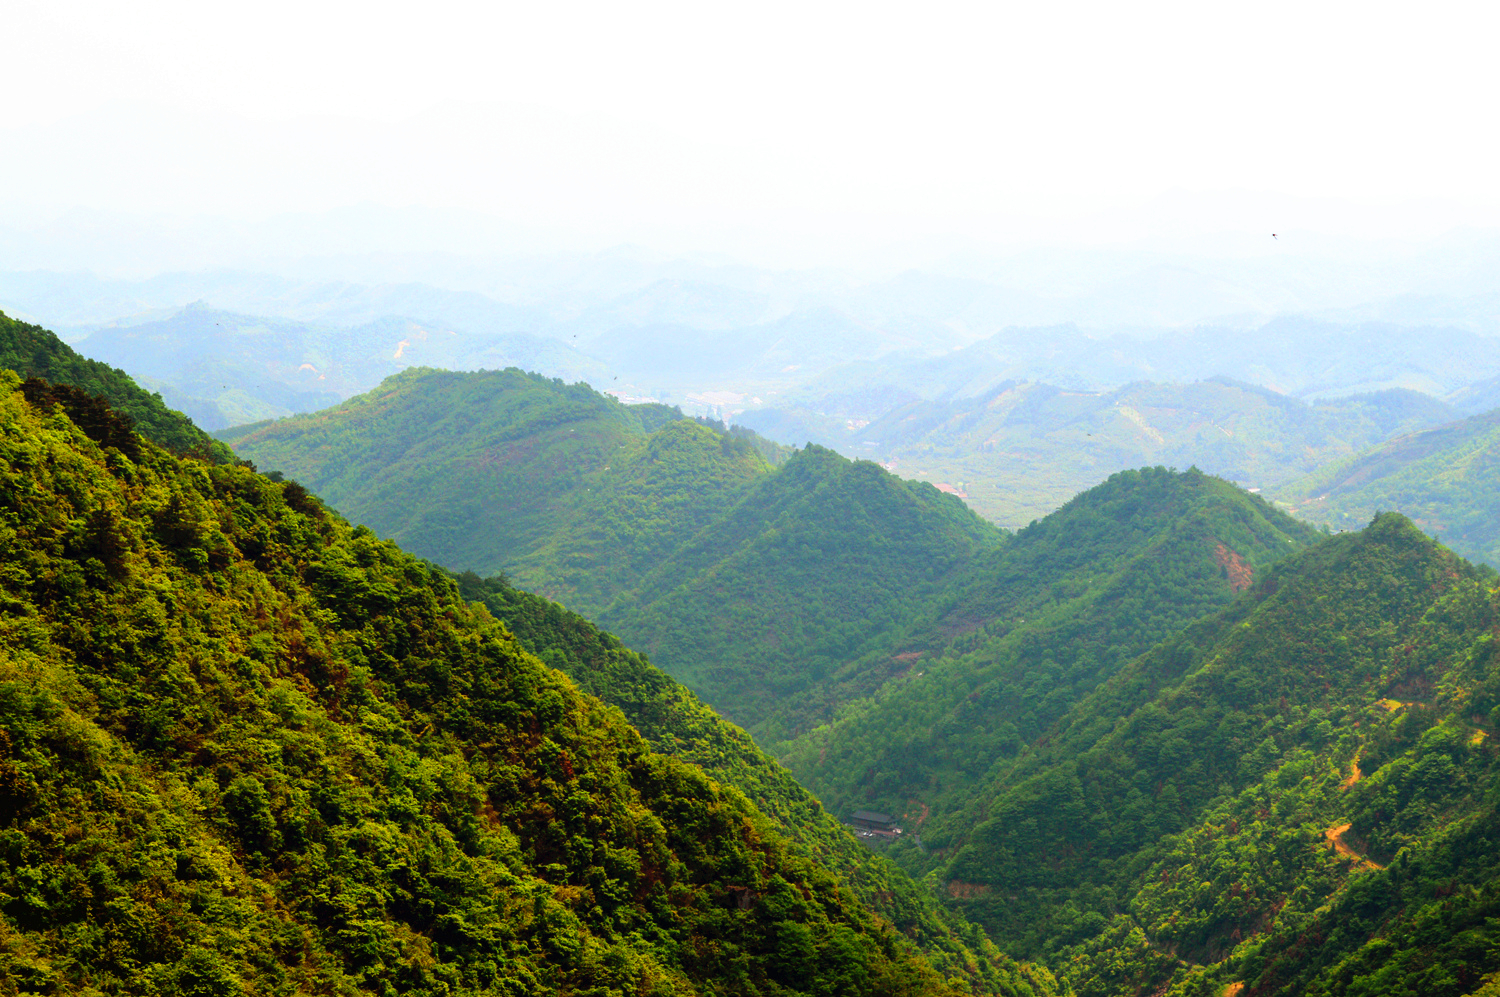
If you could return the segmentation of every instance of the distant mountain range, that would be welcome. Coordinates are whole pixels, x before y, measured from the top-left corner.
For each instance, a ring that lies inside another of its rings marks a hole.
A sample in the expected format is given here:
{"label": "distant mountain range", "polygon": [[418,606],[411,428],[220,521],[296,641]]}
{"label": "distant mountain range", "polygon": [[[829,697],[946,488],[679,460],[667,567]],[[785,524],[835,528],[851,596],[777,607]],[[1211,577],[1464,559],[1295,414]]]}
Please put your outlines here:
{"label": "distant mountain range", "polygon": [[350,328],[250,317],[194,304],[167,318],[99,329],[78,342],[79,347],[107,362],[118,364],[163,393],[164,399],[210,430],[324,408],[369,388],[388,375],[416,364],[460,368],[522,366],[571,379],[599,379],[604,368],[556,340],[515,333],[479,335],[391,316]]}
{"label": "distant mountain range", "polygon": [[[1110,392],[1072,391],[1037,382],[1004,382],[975,397],[934,401],[889,394],[892,407],[877,419],[832,418],[798,409],[760,410],[738,416],[744,424],[775,440],[805,439],[880,461],[897,473],[940,483],[993,522],[1017,529],[1121,469],[1154,465],[1198,468],[1254,488],[1274,486],[1401,433],[1438,424],[1454,417],[1454,409],[1423,394],[1401,389],[1306,402],[1224,377],[1187,384],[1134,383]],[[859,402],[845,402],[836,412],[857,410]]]}

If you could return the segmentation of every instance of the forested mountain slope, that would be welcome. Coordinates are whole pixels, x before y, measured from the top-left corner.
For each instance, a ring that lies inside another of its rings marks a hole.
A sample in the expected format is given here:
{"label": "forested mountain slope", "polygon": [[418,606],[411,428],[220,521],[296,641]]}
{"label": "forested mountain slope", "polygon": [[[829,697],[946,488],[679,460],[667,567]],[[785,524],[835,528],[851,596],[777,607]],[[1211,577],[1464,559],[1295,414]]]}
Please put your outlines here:
{"label": "forested mountain slope", "polygon": [[714,707],[760,735],[820,717],[851,696],[872,690],[887,678],[890,669],[839,678],[840,669],[872,647],[883,649],[966,569],[975,555],[1005,541],[1005,535],[981,520],[956,499],[925,484],[901,480],[869,462],[855,462],[813,445],[794,454],[776,473],[760,478],[730,507],[599,614],[601,621],[700,693]]}
{"label": "forested mountain slope", "polygon": [[852,462],[816,446],[786,457],[755,437],[686,420],[662,406],[624,406],[581,385],[571,386],[515,371],[462,374],[413,370],[389,379],[378,390],[323,412],[223,434],[242,456],[303,482],[341,511],[453,570],[504,571],[521,587],[544,594],[597,619],[747,727],[767,721],[772,711],[808,710],[825,717],[831,701],[819,690],[833,671],[904,624],[977,552],[1004,541],[1004,534],[931,485],[903,481],[867,462]]}
{"label": "forested mountain slope", "polygon": [[[1194,621],[1223,607],[1277,560],[1319,538],[1316,532],[1226,482],[1192,471],[1181,473],[1160,468],[1120,473],[975,560],[955,584],[880,651],[850,660],[839,674],[850,686],[870,675],[889,676],[887,684],[844,707],[836,720],[771,746],[796,775],[838,813],[866,807],[908,817],[905,826],[926,838],[1007,769],[1013,759],[1128,661]],[[895,854],[918,869],[926,862],[912,843],[904,843]]]}
{"label": "forested mountain slope", "polygon": [[740,790],[808,855],[840,876],[866,905],[887,918],[919,947],[946,976],[970,977],[976,985],[1003,991],[1024,980],[1045,993],[1052,985],[1045,973],[1033,967],[1017,967],[997,950],[981,931],[944,907],[893,863],[869,851],[784,768],[757,748],[748,735],[710,710],[695,695],[610,634],[555,603],[515,588],[499,577],[482,580],[467,573],[458,579],[463,597],[482,602],[533,653],[574,680],[581,689],[619,708],[656,751],[695,764],[715,779]]}
{"label": "forested mountain slope", "polygon": [[1339,528],[1354,528],[1379,511],[1400,511],[1465,557],[1500,566],[1500,409],[1443,426],[1398,437],[1348,459],[1328,465],[1278,491],[1299,516]]}
{"label": "forested mountain slope", "polygon": [[489,613],[465,604],[452,580],[330,513],[298,485],[275,483],[245,468],[178,459],[129,433],[125,422],[68,417],[78,399],[2,373],[0,387],[0,595],[0,977],[24,992],[632,993],[944,993],[951,989],[899,933],[869,913],[832,873],[808,859],[744,796],[683,761],[657,754],[622,717],[531,656]]}
{"label": "forested mountain slope", "polygon": [[0,313],[0,370],[11,369],[28,378],[40,378],[55,384],[64,384],[93,396],[103,396],[116,411],[130,417],[140,433],[160,445],[179,453],[194,453],[216,461],[231,460],[229,449],[208,436],[183,414],[166,407],[160,396],[144,390],[122,371],[80,355],[51,332],[38,326],[18,321]]}
{"label": "forested mountain slope", "polygon": [[1398,515],[1388,513],[1365,530],[1328,539],[1270,569],[1234,604],[1148,651],[1074,709],[982,793],[923,837],[939,856],[950,893],[1012,953],[1054,958],[1080,994],[1471,994],[1500,970],[1500,756],[1494,740],[1500,702],[1500,666],[1492,646],[1500,605],[1494,574],[1472,568]]}
{"label": "forested mountain slope", "polygon": [[[669,534],[692,530],[706,512],[715,508],[721,492],[770,469],[753,444],[688,422],[649,442],[647,436],[683,419],[677,410],[658,405],[626,406],[583,385],[571,385],[514,370],[467,373],[412,369],[386,379],[378,388],[325,411],[220,433],[240,455],[301,481],[349,517],[450,568],[488,574],[504,569],[524,585],[588,609],[608,598],[579,599],[567,579],[600,587],[595,571],[624,572],[627,580],[654,556],[663,521]],[[631,508],[620,508],[621,491],[633,491],[638,501]]]}

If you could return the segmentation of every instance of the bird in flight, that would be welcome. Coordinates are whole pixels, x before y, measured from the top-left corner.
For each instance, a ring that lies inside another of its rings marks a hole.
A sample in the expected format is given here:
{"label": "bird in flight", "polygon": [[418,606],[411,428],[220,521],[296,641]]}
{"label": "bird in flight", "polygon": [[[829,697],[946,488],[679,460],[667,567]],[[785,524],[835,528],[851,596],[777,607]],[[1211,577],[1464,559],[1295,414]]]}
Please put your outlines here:
{"label": "bird in flight", "polygon": [[1278,238],[1276,233],[1271,233],[1273,239],[1277,239]]}

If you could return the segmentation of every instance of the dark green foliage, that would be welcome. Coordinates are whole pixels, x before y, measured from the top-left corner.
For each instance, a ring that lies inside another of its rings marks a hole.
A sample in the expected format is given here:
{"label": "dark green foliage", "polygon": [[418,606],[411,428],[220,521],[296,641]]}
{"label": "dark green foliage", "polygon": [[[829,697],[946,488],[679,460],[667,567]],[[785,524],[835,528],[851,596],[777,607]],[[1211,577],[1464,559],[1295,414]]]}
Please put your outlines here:
{"label": "dark green foliage", "polygon": [[780,469],[757,480],[732,504],[598,614],[601,620],[701,694],[714,707],[765,738],[825,720],[840,701],[872,690],[885,675],[861,675],[864,685],[835,686],[838,669],[873,646],[886,647],[978,552],[1003,541],[1003,534],[979,520],[960,501],[926,484],[902,481],[870,462],[852,461],[812,445],[794,454]]}
{"label": "dark green foliage", "polygon": [[[1225,482],[1194,472],[1182,474],[1158,468],[1119,473],[969,565],[956,585],[883,650],[866,655],[842,670],[849,683],[870,675],[895,675],[878,694],[850,705],[837,721],[775,748],[797,775],[839,813],[862,807],[907,815],[928,846],[943,847],[956,831],[948,820],[1003,775],[1019,752],[1042,737],[1066,712],[1136,656],[1191,622],[1228,604],[1255,575],[1317,535]],[[927,864],[920,852],[898,853],[916,869]]]}
{"label": "dark green foliage", "polygon": [[[464,598],[482,601],[531,652],[576,681],[581,689],[617,707],[657,751],[697,765],[714,778],[745,793],[807,855],[842,876],[864,903],[886,917],[921,948],[931,962],[948,977],[971,978],[975,987],[1000,993],[1024,993],[1023,984],[1042,994],[1053,986],[1044,970],[1014,964],[973,927],[935,905],[932,897],[889,861],[871,854],[775,761],[763,754],[743,731],[714,714],[696,696],[611,635],[555,603],[514,588],[502,576],[482,580],[471,573],[457,579]],[[800,924],[788,930],[784,943],[793,951],[803,951],[809,943]]]}
{"label": "dark green foliage", "polygon": [[159,395],[142,390],[128,375],[103,363],[82,357],[53,333],[38,326],[14,320],[0,312],[0,369],[16,370],[24,377],[51,381],[53,393],[71,390],[69,410],[78,412],[82,424],[100,425],[97,410],[86,415],[84,398],[102,397],[117,414],[128,419],[141,435],[174,452],[219,462],[232,459],[229,449],[200,431],[184,414],[166,408]]}
{"label": "dark green foliage", "polygon": [[[619,715],[534,658],[486,611],[467,605],[450,579],[305,499],[294,509],[288,489],[245,468],[178,459],[140,440],[136,457],[91,441],[58,406],[32,407],[9,374],[0,398],[0,990],[11,993],[361,993],[445,994],[942,993],[950,989],[903,936],[866,910],[836,875],[803,855],[747,798],[683,761],[656,753]],[[92,553],[100,521],[115,537],[114,569]]]}
{"label": "dark green foliage", "polygon": [[1131,663],[1077,706],[949,824],[943,875],[965,910],[1015,954],[1052,961],[1081,994],[1147,993],[1216,994],[1236,981],[1252,994],[1468,994],[1500,966],[1500,949],[1490,937],[1495,891],[1495,811],[1500,799],[1500,759],[1488,721],[1500,684],[1491,645],[1500,610],[1493,576],[1469,567],[1398,516],[1387,514],[1363,532],[1332,538],[1275,566],[1229,608],[1182,631]]}

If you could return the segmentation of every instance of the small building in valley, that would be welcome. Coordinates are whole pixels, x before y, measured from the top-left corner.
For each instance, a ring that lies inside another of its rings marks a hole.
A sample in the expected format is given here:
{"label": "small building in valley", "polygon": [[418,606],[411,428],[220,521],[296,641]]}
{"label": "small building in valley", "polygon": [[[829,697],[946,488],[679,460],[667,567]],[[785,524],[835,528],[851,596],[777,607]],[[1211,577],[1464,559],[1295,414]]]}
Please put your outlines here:
{"label": "small building in valley", "polygon": [[861,810],[855,812],[847,824],[861,834],[887,836],[896,836],[902,834],[902,829],[896,825],[896,819],[886,814],[872,811]]}

